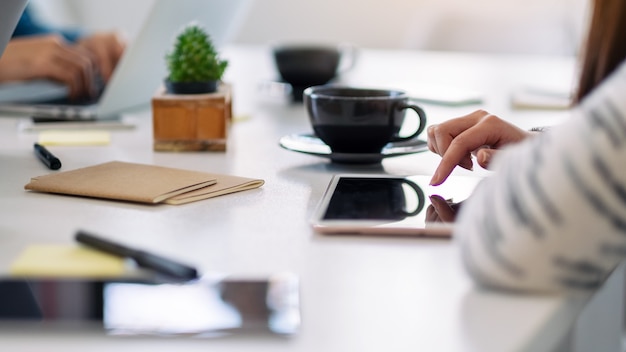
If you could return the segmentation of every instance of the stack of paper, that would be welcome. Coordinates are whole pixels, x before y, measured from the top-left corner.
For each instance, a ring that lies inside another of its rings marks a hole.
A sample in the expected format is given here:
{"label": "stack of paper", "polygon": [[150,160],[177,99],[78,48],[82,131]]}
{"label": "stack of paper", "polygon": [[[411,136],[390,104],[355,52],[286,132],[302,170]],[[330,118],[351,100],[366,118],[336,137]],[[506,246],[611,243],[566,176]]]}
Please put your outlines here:
{"label": "stack of paper", "polygon": [[236,192],[260,187],[264,184],[263,180],[228,175],[216,174],[142,164],[115,161],[89,167],[58,173],[35,177],[25,186],[25,190],[62,194],[146,203],[182,204]]}

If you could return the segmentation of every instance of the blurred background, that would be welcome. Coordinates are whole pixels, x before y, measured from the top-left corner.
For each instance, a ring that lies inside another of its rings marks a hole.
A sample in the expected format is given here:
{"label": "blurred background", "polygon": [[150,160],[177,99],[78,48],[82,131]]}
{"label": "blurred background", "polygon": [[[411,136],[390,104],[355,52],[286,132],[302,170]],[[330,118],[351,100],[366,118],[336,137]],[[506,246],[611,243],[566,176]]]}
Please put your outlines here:
{"label": "blurred background", "polygon": [[[361,47],[376,48],[443,50],[454,50],[475,52],[576,55],[585,29],[588,10],[588,0],[352,0],[253,0],[253,4],[243,25],[234,36],[235,43],[256,44],[269,44],[279,42],[351,43]],[[131,40],[136,33],[154,0],[32,0],[40,11],[38,15],[58,25],[76,25],[89,29],[122,29]]]}

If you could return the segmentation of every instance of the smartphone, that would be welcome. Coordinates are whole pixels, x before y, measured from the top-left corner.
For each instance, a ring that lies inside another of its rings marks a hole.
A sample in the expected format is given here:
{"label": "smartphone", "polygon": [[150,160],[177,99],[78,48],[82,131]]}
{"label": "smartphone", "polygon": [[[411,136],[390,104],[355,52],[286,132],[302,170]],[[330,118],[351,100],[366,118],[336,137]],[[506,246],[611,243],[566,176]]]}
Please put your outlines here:
{"label": "smartphone", "polygon": [[282,335],[291,335],[298,331],[300,323],[299,296],[299,283],[296,276],[289,274],[281,274],[261,279],[211,278],[204,277],[190,282],[178,283],[153,283],[145,281],[113,281],[49,278],[0,278],[0,319],[2,323],[19,322],[21,326],[30,323],[38,327],[42,322],[54,326],[97,326],[114,335],[172,335],[197,336],[246,332],[265,332]]}
{"label": "smartphone", "polygon": [[314,231],[325,234],[354,234],[451,237],[454,219],[457,212],[482,178],[465,176],[451,176],[441,186],[429,186],[430,176],[355,175],[341,174],[332,178],[311,220]]}

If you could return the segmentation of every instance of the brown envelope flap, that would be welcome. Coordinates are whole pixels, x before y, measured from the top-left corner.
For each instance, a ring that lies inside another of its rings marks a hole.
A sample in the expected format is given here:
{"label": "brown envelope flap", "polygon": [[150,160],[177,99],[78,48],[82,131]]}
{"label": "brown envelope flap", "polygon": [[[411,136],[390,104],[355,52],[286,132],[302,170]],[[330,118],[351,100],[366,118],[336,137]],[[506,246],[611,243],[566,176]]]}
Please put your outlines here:
{"label": "brown envelope flap", "polygon": [[167,199],[164,203],[171,204],[182,204],[232,193],[261,187],[265,180],[237,176],[218,174],[209,174],[217,180],[215,184],[178,195]]}
{"label": "brown envelope flap", "polygon": [[33,178],[24,188],[28,190],[121,200],[148,203],[158,203],[170,197],[215,183],[215,178],[210,174],[194,171],[141,164],[115,161],[84,168],[41,176]]}

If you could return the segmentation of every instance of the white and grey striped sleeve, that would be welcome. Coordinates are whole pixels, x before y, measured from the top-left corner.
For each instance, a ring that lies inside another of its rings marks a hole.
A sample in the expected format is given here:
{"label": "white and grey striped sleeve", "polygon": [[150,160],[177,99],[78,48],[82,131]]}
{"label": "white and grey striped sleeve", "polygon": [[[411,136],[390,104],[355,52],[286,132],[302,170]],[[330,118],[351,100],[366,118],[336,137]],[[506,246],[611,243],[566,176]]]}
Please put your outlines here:
{"label": "white and grey striped sleeve", "polygon": [[456,225],[454,235],[460,245],[464,264],[468,272],[476,281],[484,286],[527,291],[591,290],[597,288],[626,255],[626,63],[622,65],[575,110],[572,118],[563,124],[525,142],[502,151],[494,161],[494,175],[485,180],[463,206]]}

